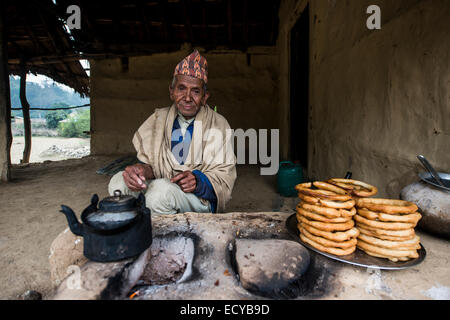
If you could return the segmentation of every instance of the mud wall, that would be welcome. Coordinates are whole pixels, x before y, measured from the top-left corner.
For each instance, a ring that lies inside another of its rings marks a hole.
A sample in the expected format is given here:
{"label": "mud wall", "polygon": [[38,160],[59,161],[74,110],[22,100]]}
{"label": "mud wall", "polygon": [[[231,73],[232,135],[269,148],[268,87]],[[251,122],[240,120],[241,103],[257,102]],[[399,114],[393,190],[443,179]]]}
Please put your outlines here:
{"label": "mud wall", "polygon": [[[354,1],[319,0],[310,2],[311,31],[310,66],[310,113],[308,174],[311,179],[325,179],[331,177],[341,177],[348,171],[353,171],[353,178],[364,180],[375,185],[380,189],[379,196],[398,197],[400,189],[418,178],[416,174],[423,170],[415,156],[419,154],[424,154],[438,170],[450,172],[450,70],[449,65],[450,35],[449,31],[450,2],[446,0],[400,0]],[[288,63],[284,62],[289,56],[289,31],[305,6],[306,1],[284,1],[280,10],[280,36],[278,43],[280,54],[280,127],[288,127],[289,105]],[[367,6],[377,4],[381,9],[382,30],[367,30],[366,21],[369,16],[366,12]],[[282,153],[286,154],[289,131],[282,134]]]}
{"label": "mud wall", "polygon": [[[193,51],[187,47],[176,52],[139,57],[130,57],[127,64],[120,59],[112,59],[91,61],[91,124],[92,130],[91,149],[93,154],[122,154],[135,152],[131,142],[134,132],[153,112],[155,108],[170,106],[169,88],[174,68],[179,61]],[[209,66],[209,78],[208,85],[211,95],[208,101],[209,106],[217,106],[217,111],[226,117],[232,128],[241,128],[245,130],[249,128],[278,128],[278,123],[275,116],[278,105],[277,72],[278,56],[274,48],[251,48],[248,55],[237,51],[225,51],[221,50],[205,52],[200,48],[196,48],[207,58]]]}
{"label": "mud wall", "polygon": [[8,168],[9,164],[8,153],[9,155],[7,135],[8,130],[6,121],[7,117],[6,104],[2,101],[0,104],[0,182],[9,180],[9,170]]}
{"label": "mud wall", "polygon": [[5,181],[5,182],[10,180],[10,143],[11,145],[10,136],[10,101],[8,69],[6,64],[7,58],[7,41],[5,40],[5,36],[2,17],[0,15],[0,182]]}

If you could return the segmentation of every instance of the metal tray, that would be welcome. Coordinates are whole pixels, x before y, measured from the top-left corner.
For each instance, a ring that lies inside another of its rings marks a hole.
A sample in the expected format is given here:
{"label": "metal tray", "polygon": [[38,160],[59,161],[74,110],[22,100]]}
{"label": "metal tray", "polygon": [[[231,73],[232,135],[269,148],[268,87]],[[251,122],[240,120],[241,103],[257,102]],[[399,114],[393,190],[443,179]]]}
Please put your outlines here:
{"label": "metal tray", "polygon": [[421,172],[420,174],[419,172],[419,177],[425,182],[445,191],[450,192],[450,174],[446,173],[438,172],[439,176],[443,182],[445,186],[446,187],[439,185],[429,172]]}
{"label": "metal tray", "polygon": [[393,262],[387,259],[374,257],[367,254],[363,251],[357,248],[355,252],[346,256],[338,256],[322,252],[311,246],[303,242],[299,237],[299,231],[297,227],[298,222],[297,221],[296,214],[292,214],[286,221],[286,226],[290,235],[298,242],[309,249],[329,258],[345,263],[357,266],[390,270],[395,270],[406,269],[418,265],[425,259],[426,253],[425,249],[422,244],[418,252],[420,257],[406,261]]}

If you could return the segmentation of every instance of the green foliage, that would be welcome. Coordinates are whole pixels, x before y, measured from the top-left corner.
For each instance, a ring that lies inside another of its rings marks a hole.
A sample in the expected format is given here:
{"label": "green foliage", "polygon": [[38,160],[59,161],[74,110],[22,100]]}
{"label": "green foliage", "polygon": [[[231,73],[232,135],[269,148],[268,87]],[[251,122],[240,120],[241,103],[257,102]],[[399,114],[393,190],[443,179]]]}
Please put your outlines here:
{"label": "green foliage", "polygon": [[78,112],[75,112],[63,122],[59,122],[58,128],[58,132],[60,136],[67,137],[88,137],[88,134],[82,132],[90,130],[90,110],[83,110]]}
{"label": "green foliage", "polygon": [[[27,82],[26,96],[31,108],[46,108],[51,109],[57,107],[75,106],[89,103],[89,98],[82,98],[78,93],[70,92],[50,83],[46,83],[42,86],[32,82]],[[20,78],[18,77],[10,76],[10,88],[11,108],[21,108],[20,95],[19,97],[20,89]],[[44,118],[46,111],[42,110],[30,110],[30,118]],[[12,115],[22,116],[22,110],[13,110]]]}
{"label": "green foliage", "polygon": [[70,112],[67,110],[53,110],[55,111],[50,111],[46,112],[45,116],[47,127],[50,129],[56,129],[58,126],[59,121],[66,119],[68,115]]}

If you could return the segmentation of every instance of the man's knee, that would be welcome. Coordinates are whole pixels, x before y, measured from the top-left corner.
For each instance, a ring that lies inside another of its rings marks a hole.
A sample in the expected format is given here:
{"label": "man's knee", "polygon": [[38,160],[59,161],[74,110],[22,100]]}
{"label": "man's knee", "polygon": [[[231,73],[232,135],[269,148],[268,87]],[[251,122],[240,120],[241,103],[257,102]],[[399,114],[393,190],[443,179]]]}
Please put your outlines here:
{"label": "man's knee", "polygon": [[126,184],[124,179],[123,176],[123,172],[125,171],[120,171],[111,177],[108,187],[108,191],[110,196],[114,195],[114,191],[116,190],[120,190],[123,196],[124,195],[131,195],[137,197],[139,193],[140,192],[131,191]]}
{"label": "man's knee", "polygon": [[177,207],[175,194],[183,191],[175,184],[171,183],[169,179],[155,179],[150,183],[146,192],[146,203],[148,208],[154,213],[176,213],[178,209]]}
{"label": "man's knee", "polygon": [[127,194],[128,188],[125,183],[123,177],[123,172],[125,171],[119,171],[119,172],[112,176],[112,178],[110,180],[108,187],[108,191],[111,196],[112,196],[115,190],[119,190],[123,193],[121,194]]}

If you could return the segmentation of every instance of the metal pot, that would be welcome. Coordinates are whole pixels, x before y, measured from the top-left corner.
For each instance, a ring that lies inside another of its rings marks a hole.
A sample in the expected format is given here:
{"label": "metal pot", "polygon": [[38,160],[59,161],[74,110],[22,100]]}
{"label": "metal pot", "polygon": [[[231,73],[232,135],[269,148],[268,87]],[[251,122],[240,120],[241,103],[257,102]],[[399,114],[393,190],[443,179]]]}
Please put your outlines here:
{"label": "metal pot", "polygon": [[81,219],[83,223],[79,223],[73,210],[67,206],[61,205],[61,212],[65,214],[71,231],[75,234],[84,238],[84,254],[89,260],[100,262],[106,262],[117,261],[137,256],[149,247],[152,242],[152,237],[151,214],[149,209],[145,207],[145,197],[142,193],[136,198],[128,195],[122,196],[120,190],[115,190],[113,196],[104,198],[98,205],[99,198],[97,194],[94,194],[91,199],[91,204],[81,213]]}

